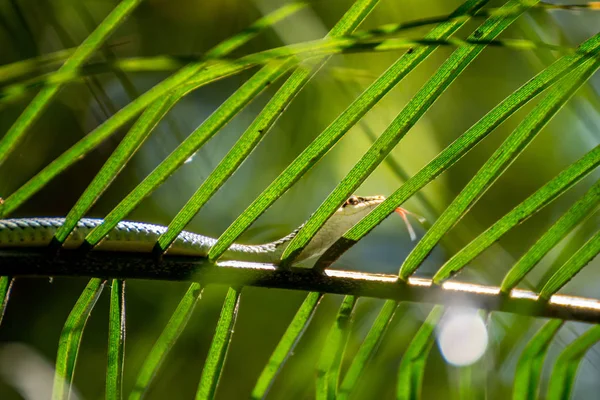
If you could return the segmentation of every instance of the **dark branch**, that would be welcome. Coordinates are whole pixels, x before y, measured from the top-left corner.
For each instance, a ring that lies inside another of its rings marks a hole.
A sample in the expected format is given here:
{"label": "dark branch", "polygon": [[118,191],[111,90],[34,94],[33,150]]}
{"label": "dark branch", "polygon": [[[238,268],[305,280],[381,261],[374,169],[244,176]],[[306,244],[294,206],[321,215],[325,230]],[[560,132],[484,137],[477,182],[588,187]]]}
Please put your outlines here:
{"label": "dark branch", "polygon": [[440,286],[432,285],[430,279],[412,278],[407,282],[398,282],[395,275],[370,274],[328,269],[323,275],[310,270],[295,268],[287,270],[276,269],[273,265],[235,262],[223,262],[216,265],[209,262],[204,258],[178,257],[166,256],[158,260],[149,255],[94,252],[83,255],[76,251],[62,251],[58,257],[45,252],[28,252],[8,251],[0,252],[0,275],[16,276],[69,276],[132,279],[151,279],[173,281],[198,281],[204,284],[244,285],[362,296],[403,301],[470,306],[488,310],[508,312],[516,314],[600,323],[600,300],[554,294],[549,302],[540,301],[534,292],[516,289],[509,296],[501,295],[498,287],[478,285],[449,280]]}

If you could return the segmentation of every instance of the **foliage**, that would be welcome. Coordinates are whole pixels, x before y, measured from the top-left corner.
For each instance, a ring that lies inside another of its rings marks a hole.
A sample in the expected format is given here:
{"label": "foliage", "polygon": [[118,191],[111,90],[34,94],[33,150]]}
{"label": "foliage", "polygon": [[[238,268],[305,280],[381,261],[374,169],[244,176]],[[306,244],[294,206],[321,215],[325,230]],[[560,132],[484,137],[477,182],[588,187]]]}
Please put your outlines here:
{"label": "foliage", "polygon": [[[507,0],[494,9],[487,0],[468,0],[453,5],[431,1],[432,18],[422,2],[413,7],[370,0],[356,0],[345,5],[292,2],[270,12],[236,0],[255,20],[223,3],[182,2],[192,13],[165,3],[126,0],[94,9],[59,2],[42,15],[43,27],[56,33],[62,50],[41,51],[40,33],[23,18],[35,12],[14,2],[0,8],[4,29],[0,42],[9,49],[0,68],[0,155],[1,217],[56,213],[67,216],[48,249],[0,252],[0,317],[3,339],[21,340],[28,327],[36,346],[57,351],[51,397],[58,400],[104,393],[106,398],[182,397],[270,397],[365,398],[394,395],[400,399],[438,398],[454,391],[460,397],[534,399],[545,390],[548,398],[573,397],[582,362],[599,339],[600,302],[590,267],[600,250],[598,223],[600,146],[584,124],[598,126],[600,104],[589,82],[600,66],[600,33],[590,32],[576,47],[574,39],[550,40],[542,35],[548,28],[568,36],[578,26],[552,18],[557,13],[578,12],[597,22],[596,5],[552,5],[533,0]],[[391,192],[382,204],[352,227],[312,265],[296,265],[294,260],[347,198],[357,190]],[[154,245],[154,254],[99,256],[91,251],[124,217],[161,222],[169,227]],[[233,242],[282,236],[306,220],[282,255],[280,267],[238,267],[220,263],[219,258]],[[91,277],[65,321],[58,306],[80,290],[78,280],[56,279],[66,289],[45,309],[26,314],[21,303],[40,283],[20,278],[27,275]],[[462,336],[484,330],[463,353],[485,338],[483,353],[463,366],[446,353],[442,341],[465,304],[485,311],[472,314]],[[185,228],[220,237],[203,260],[170,257],[168,248]],[[405,202],[433,222],[413,247],[387,217]],[[74,251],[61,248],[82,217],[92,214],[105,218]],[[12,374],[1,372],[8,387],[0,387],[2,398],[33,395]],[[111,284],[108,325],[91,315],[107,281]],[[534,332],[526,332],[527,324],[507,323],[503,332],[493,322],[504,315],[512,322],[518,318],[551,317]],[[86,31],[75,41],[58,21],[72,16],[81,21]],[[583,322],[593,323],[556,354],[551,347]],[[199,49],[188,49],[198,29],[216,34],[198,39]],[[386,262],[366,248],[386,243]],[[313,34],[289,40],[294,23]],[[182,299],[177,287],[168,280],[192,281]],[[59,339],[37,333],[41,325],[45,332],[62,325]],[[108,337],[108,351],[84,353]],[[333,27],[318,40],[319,17]],[[140,44],[120,44],[137,28]],[[174,32],[156,27],[157,20],[166,23]],[[401,259],[393,251],[401,240]],[[7,362],[0,351],[0,371]],[[160,279],[152,284],[134,278]]]}

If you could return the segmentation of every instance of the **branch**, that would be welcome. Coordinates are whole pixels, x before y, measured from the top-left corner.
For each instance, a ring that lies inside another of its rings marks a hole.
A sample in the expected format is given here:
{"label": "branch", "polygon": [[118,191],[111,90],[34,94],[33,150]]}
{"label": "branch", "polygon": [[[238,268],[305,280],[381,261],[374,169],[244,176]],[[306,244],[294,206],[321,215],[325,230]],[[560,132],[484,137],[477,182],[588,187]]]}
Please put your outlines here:
{"label": "branch", "polygon": [[62,250],[58,256],[44,251],[32,252],[29,248],[27,252],[14,250],[0,252],[0,276],[65,276],[125,279],[152,279],[170,281],[198,281],[204,284],[240,285],[312,291],[404,301],[469,306],[492,311],[499,311],[531,316],[600,323],[600,300],[562,295],[553,295],[548,302],[543,301],[532,291],[513,289],[509,295],[501,295],[499,287],[473,284],[451,280],[444,282],[441,286],[433,285],[431,279],[411,278],[406,282],[398,281],[396,275],[374,274],[328,269],[322,275],[309,269],[293,268],[287,270],[277,269],[274,265],[232,261],[211,263],[204,258],[165,256],[158,260],[147,254],[104,252],[81,253],[76,250]]}

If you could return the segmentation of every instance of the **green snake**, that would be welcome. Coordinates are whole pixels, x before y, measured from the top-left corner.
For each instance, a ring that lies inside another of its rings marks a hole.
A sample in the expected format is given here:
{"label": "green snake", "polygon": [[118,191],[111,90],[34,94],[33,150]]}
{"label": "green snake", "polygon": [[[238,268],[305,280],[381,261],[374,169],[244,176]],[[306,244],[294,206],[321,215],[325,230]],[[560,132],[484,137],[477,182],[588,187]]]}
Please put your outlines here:
{"label": "green snake", "polygon": [[[320,255],[349,229],[384,200],[385,196],[351,196],[327,222],[294,262],[300,262]],[[48,246],[58,229],[64,222],[65,218],[19,218],[0,220],[0,248],[28,248]],[[138,252],[151,252],[158,238],[168,230],[165,226],[129,221],[122,221],[93,249],[101,251]],[[285,248],[300,228],[286,236],[270,243],[255,245],[234,244],[219,258],[223,260],[231,260],[264,263],[278,264]],[[177,255],[205,257],[210,249],[217,241],[213,238],[194,233],[182,231],[167,251],[169,255]],[[81,245],[89,232],[102,223],[102,219],[82,218],[64,244],[63,248],[76,248]],[[413,231],[405,217],[406,210],[400,208],[396,210],[404,217],[412,237]]]}

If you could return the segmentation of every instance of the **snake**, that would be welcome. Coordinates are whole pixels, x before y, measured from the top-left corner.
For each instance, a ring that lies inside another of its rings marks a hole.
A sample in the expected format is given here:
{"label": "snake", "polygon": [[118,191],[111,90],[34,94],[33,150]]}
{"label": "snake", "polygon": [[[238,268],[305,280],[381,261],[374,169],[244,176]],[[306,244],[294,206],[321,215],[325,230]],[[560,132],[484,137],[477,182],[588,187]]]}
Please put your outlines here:
{"label": "snake", "polygon": [[[296,259],[296,263],[319,256],[348,230],[377,206],[385,200],[385,196],[358,196],[352,195],[342,205],[323,226]],[[0,249],[29,248],[38,248],[48,246],[57,231],[65,222],[65,218],[57,217],[37,217],[33,218],[0,219]],[[167,231],[167,227],[148,223],[129,221],[120,221],[100,243],[95,246],[93,250],[139,253],[151,252],[159,237]],[[269,243],[252,245],[233,243],[219,259],[273,264],[278,265],[284,250],[302,227],[302,225],[286,236]],[[167,251],[167,255],[206,257],[211,247],[218,241],[214,238],[182,230]],[[82,218],[63,244],[63,248],[72,249],[77,248],[83,244],[86,236],[95,228],[103,223],[103,219],[89,218]],[[399,207],[395,210],[402,216],[412,236],[415,234],[406,217],[407,210]]]}

